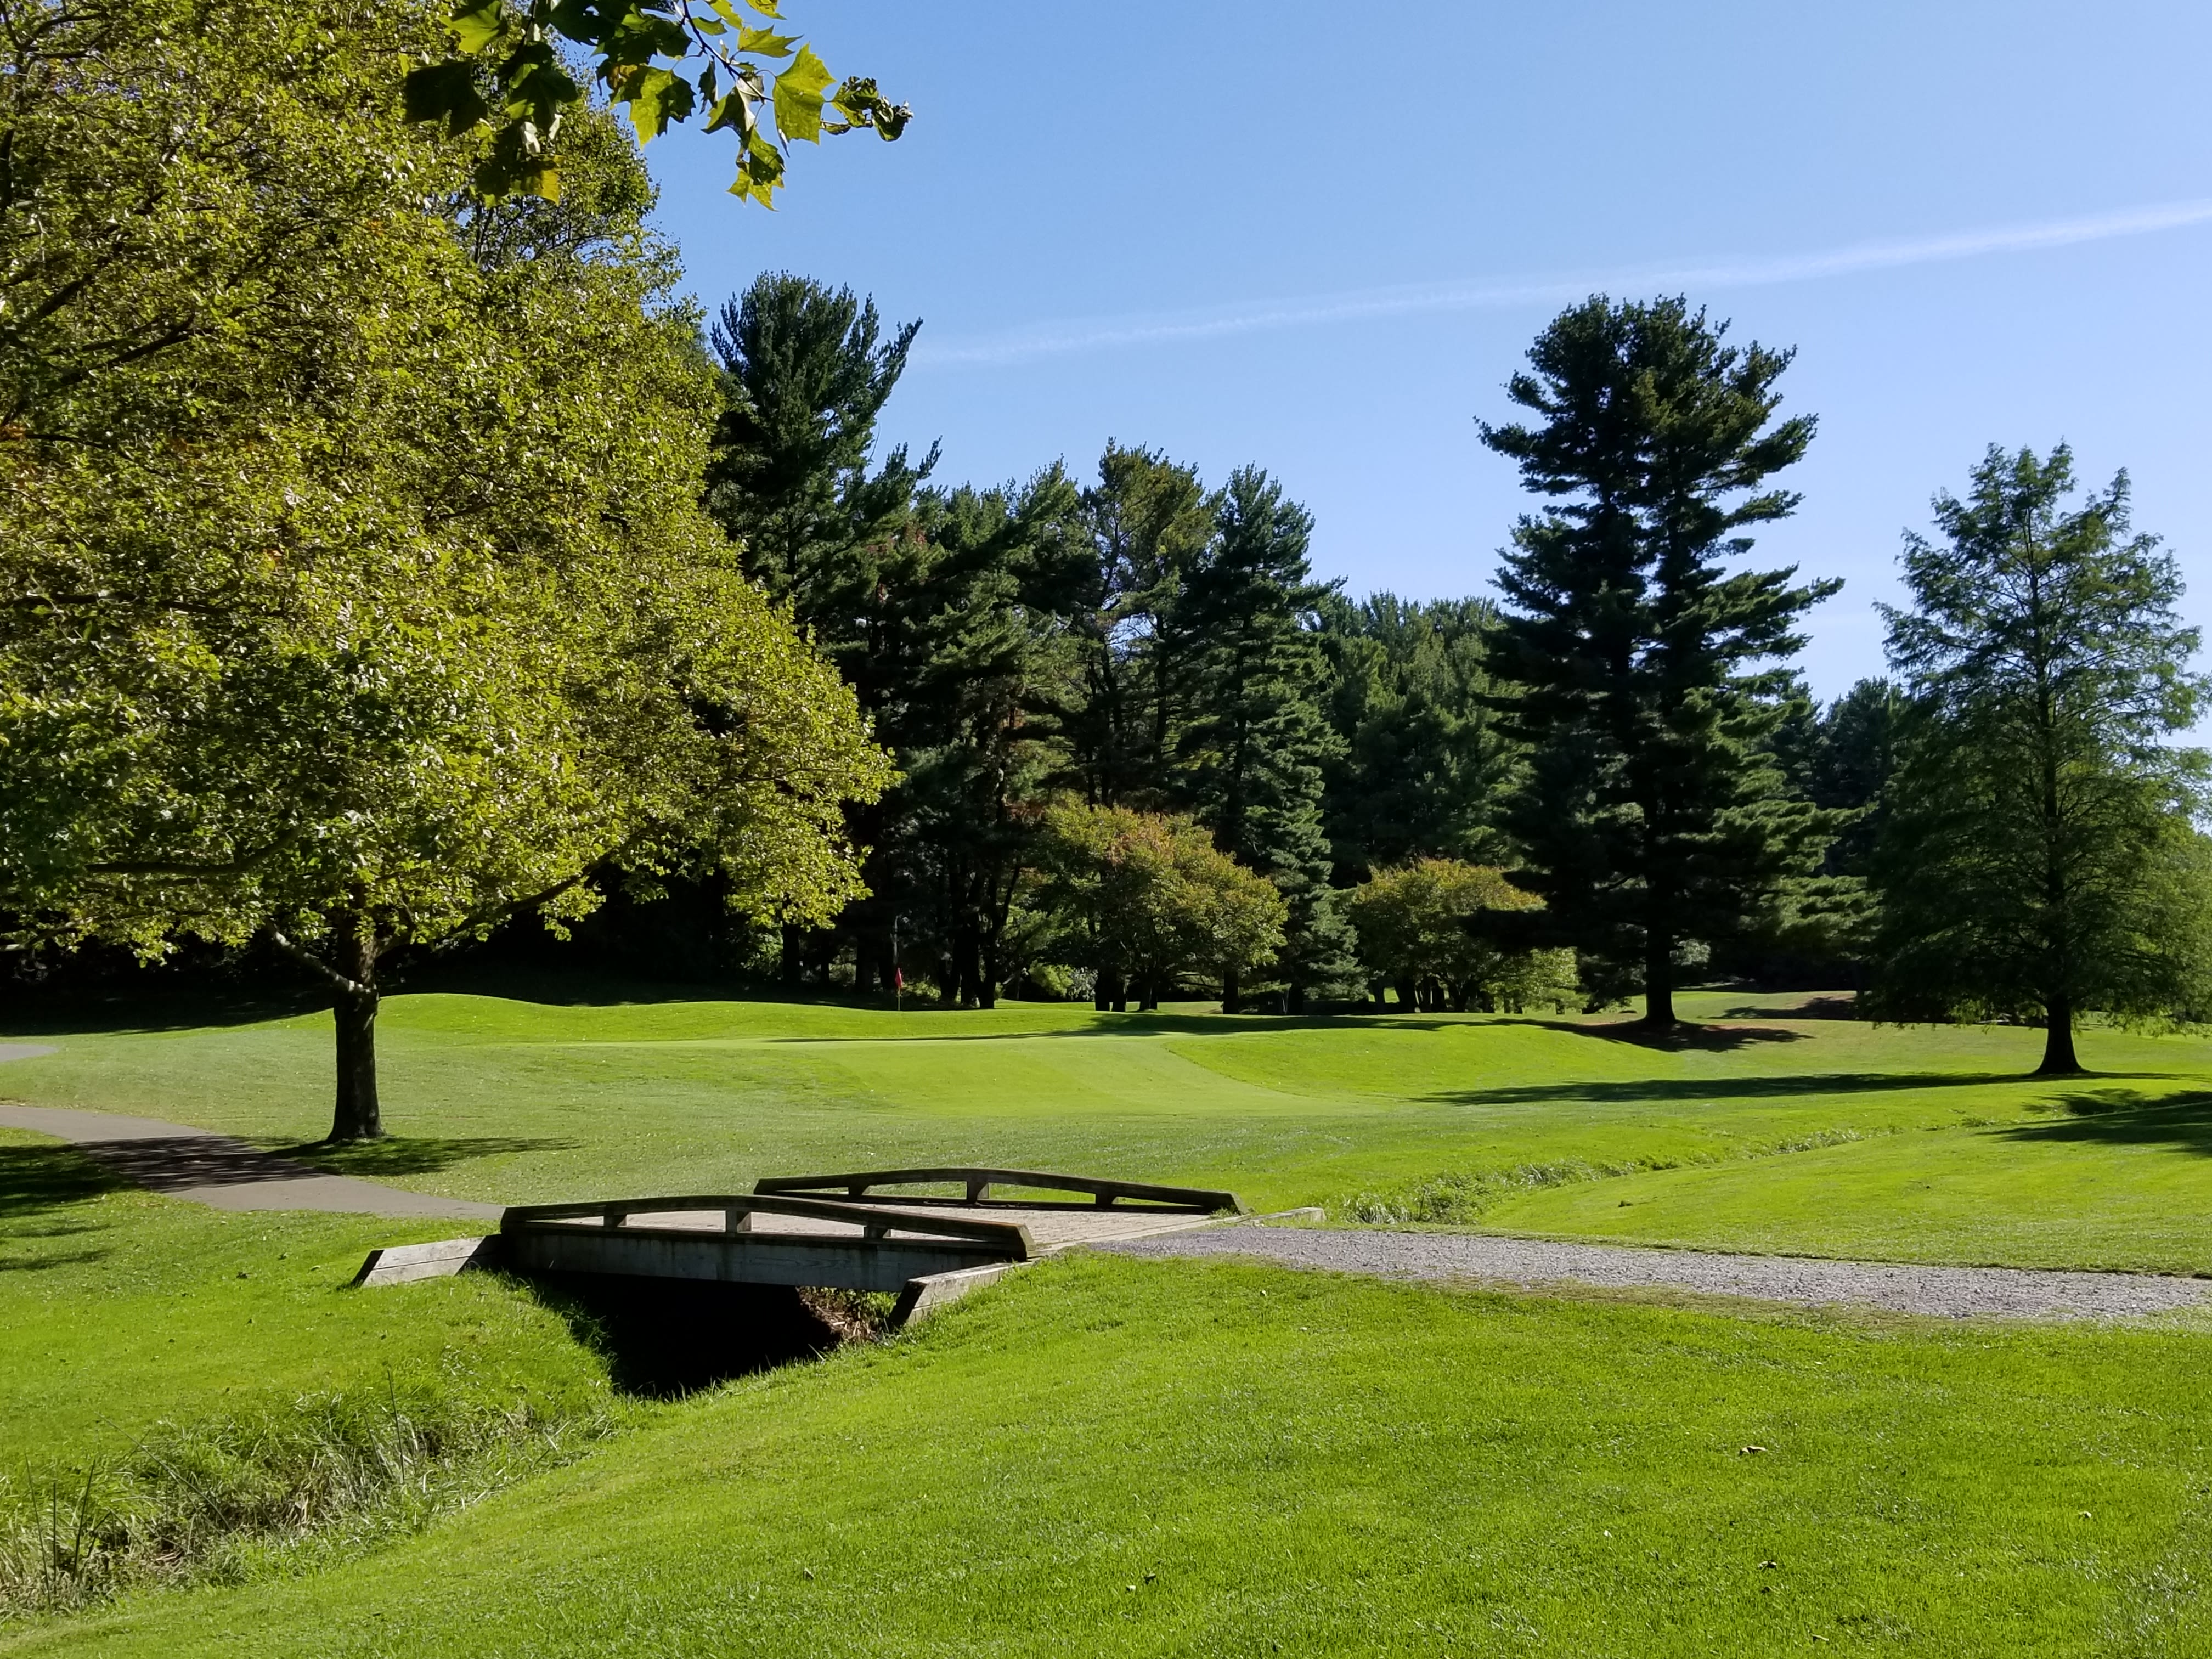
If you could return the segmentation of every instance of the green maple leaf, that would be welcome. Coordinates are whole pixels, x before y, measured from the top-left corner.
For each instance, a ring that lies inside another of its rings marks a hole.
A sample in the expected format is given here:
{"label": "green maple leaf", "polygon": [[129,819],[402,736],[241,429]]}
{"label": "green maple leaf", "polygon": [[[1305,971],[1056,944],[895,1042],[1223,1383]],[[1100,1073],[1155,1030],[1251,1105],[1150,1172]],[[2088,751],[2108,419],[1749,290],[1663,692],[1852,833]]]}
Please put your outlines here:
{"label": "green maple leaf", "polygon": [[499,0],[463,0],[455,8],[447,24],[463,54],[478,54],[499,39],[506,29],[506,20]]}
{"label": "green maple leaf", "polygon": [[786,139],[818,142],[826,94],[834,77],[810,46],[802,46],[793,64],[776,76],[773,88],[777,128]]}

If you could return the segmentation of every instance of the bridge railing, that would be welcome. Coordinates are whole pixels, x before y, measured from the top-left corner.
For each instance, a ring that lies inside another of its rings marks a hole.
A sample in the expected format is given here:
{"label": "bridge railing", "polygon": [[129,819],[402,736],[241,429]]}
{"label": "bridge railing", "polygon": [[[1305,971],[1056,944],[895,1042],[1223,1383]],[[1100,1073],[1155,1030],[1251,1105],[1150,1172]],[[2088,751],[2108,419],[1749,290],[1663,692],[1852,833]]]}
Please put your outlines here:
{"label": "bridge railing", "polygon": [[748,1194],[689,1194],[513,1206],[505,1211],[500,1228],[506,1234],[597,1221],[605,1229],[698,1237],[699,1229],[639,1228],[629,1225],[632,1217],[696,1212],[720,1212],[726,1232],[752,1232],[755,1216],[779,1216],[843,1223],[860,1228],[864,1239],[879,1240],[894,1232],[994,1246],[1010,1260],[1027,1261],[1035,1251],[1030,1231],[1020,1224],[953,1216],[890,1212],[870,1204],[755,1192]]}
{"label": "bridge railing", "polygon": [[[1140,1208],[1148,1212],[1197,1214],[1246,1213],[1245,1206],[1234,1193],[1045,1172],[969,1166],[948,1166],[762,1179],[754,1192],[765,1196],[837,1193],[844,1203],[915,1206],[1000,1206],[1029,1210]],[[1091,1203],[994,1198],[994,1189],[1007,1187],[1091,1194]],[[963,1187],[964,1197],[878,1192],[877,1188],[896,1186],[947,1184]]]}

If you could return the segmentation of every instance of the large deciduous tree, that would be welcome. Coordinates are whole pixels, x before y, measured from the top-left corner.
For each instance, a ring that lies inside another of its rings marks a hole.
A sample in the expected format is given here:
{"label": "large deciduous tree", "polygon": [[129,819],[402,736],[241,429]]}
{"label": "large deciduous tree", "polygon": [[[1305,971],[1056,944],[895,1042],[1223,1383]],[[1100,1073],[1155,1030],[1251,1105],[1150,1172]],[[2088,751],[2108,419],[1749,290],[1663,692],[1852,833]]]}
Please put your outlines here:
{"label": "large deciduous tree", "polygon": [[2198,1006],[2212,945],[2205,847],[2192,822],[2203,805],[2205,757],[2171,741],[2196,722],[2209,683],[2189,667],[2199,635],[2179,622],[2180,571],[2154,537],[2131,533],[2126,476],[2069,507],[2075,484],[2070,453],[2063,445],[2046,456],[1990,449],[1961,499],[1944,492],[1934,502],[1939,539],[1909,534],[1903,562],[1911,608],[1888,610],[1890,656],[1908,695],[1903,763],[1891,781],[1874,873],[1881,900],[1877,1007],[1901,1017],[1970,1013],[2038,1017],[2047,1031],[2041,1074],[2077,1073],[2073,1022],[2082,1011],[2157,1017]]}
{"label": "large deciduous tree", "polygon": [[1540,901],[1511,885],[1498,869],[1433,857],[1380,872],[1349,894],[1348,908],[1358,932],[1361,960],[1380,981],[1396,985],[1405,1006],[1468,1008],[1472,1004],[1516,1013],[1542,1001],[1560,1008],[1579,1002],[1571,951],[1558,949],[1516,950],[1504,948],[1477,925],[1487,914],[1525,912],[1540,908]]}
{"label": "large deciduous tree", "polygon": [[471,936],[532,908],[571,916],[589,907],[594,872],[712,862],[757,912],[826,915],[856,885],[839,831],[842,799],[881,788],[886,773],[840,685],[742,576],[734,551],[696,508],[712,398],[690,313],[668,303],[674,264],[642,228],[652,198],[632,147],[604,118],[580,117],[564,199],[485,202],[468,190],[465,151],[397,118],[398,64],[433,39],[434,21],[403,6],[305,17],[252,0],[198,7],[158,0],[14,35],[15,70],[0,89],[0,260],[11,299],[0,352],[0,902],[21,939],[121,936],[153,952],[179,930],[233,943],[264,933],[331,991],[339,1036],[334,1139],[381,1133],[373,1048],[381,963],[395,950]]}
{"label": "large deciduous tree", "polygon": [[1549,504],[1518,521],[1498,581],[1506,598],[1492,655],[1509,734],[1526,750],[1525,766],[1506,816],[1528,867],[1516,878],[1539,893],[1601,987],[1642,981],[1649,1029],[1671,1029],[1678,952],[1759,925],[1784,884],[1818,857],[1823,819],[1808,803],[1790,798],[1762,740],[1783,713],[1781,661],[1802,647],[1796,622],[1837,584],[1791,585],[1792,570],[1732,571],[1726,562],[1750,550],[1749,528],[1787,516],[1798,498],[1768,482],[1803,454],[1814,430],[1810,416],[1775,419],[1788,352],[1725,344],[1723,330],[1678,299],[1620,304],[1598,296],[1561,314],[1539,337],[1507,392],[1534,421],[1482,427],[1485,442],[1518,464],[1525,484]]}
{"label": "large deciduous tree", "polygon": [[1152,1010],[1181,975],[1194,971],[1224,977],[1271,956],[1283,943],[1288,912],[1276,885],[1219,851],[1206,830],[1186,817],[1140,813],[1124,808],[1064,806],[1053,813],[1040,904],[1064,923],[1066,954],[1098,973],[1098,1006],[1123,1006],[1128,986],[1136,988],[1141,1008]]}

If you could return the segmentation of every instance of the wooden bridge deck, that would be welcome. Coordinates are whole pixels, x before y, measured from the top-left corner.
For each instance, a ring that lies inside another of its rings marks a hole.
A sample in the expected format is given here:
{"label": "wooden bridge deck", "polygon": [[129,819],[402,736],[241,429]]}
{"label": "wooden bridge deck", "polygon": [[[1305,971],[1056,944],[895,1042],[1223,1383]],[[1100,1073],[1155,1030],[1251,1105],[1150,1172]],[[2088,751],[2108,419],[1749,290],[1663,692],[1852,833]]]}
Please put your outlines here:
{"label": "wooden bridge deck", "polygon": [[[586,1274],[902,1292],[908,1313],[1017,1264],[1078,1246],[1121,1242],[1191,1230],[1243,1212],[1234,1194],[1048,1173],[960,1167],[762,1180],[751,1194],[686,1195],[508,1207],[494,1238],[400,1248],[373,1254],[356,1283],[385,1285],[494,1265],[526,1274]],[[994,1197],[1007,1188],[1086,1195],[1087,1200]],[[955,1190],[919,1193],[887,1190],[917,1186]]]}

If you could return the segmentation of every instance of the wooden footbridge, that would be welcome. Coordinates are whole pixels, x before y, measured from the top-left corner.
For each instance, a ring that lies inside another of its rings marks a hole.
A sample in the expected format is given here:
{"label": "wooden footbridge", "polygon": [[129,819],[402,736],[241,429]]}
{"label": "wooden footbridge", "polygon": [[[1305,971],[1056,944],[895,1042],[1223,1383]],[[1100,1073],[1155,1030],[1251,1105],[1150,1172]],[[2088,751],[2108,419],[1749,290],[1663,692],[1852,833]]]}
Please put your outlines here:
{"label": "wooden footbridge", "polygon": [[899,1292],[893,1324],[901,1324],[1026,1261],[1069,1248],[1184,1231],[1245,1212],[1235,1194],[1036,1171],[949,1167],[762,1179],[750,1194],[669,1196],[507,1207],[495,1235],[374,1251],[355,1283],[381,1285],[492,1266],[526,1275],[577,1275]]}

